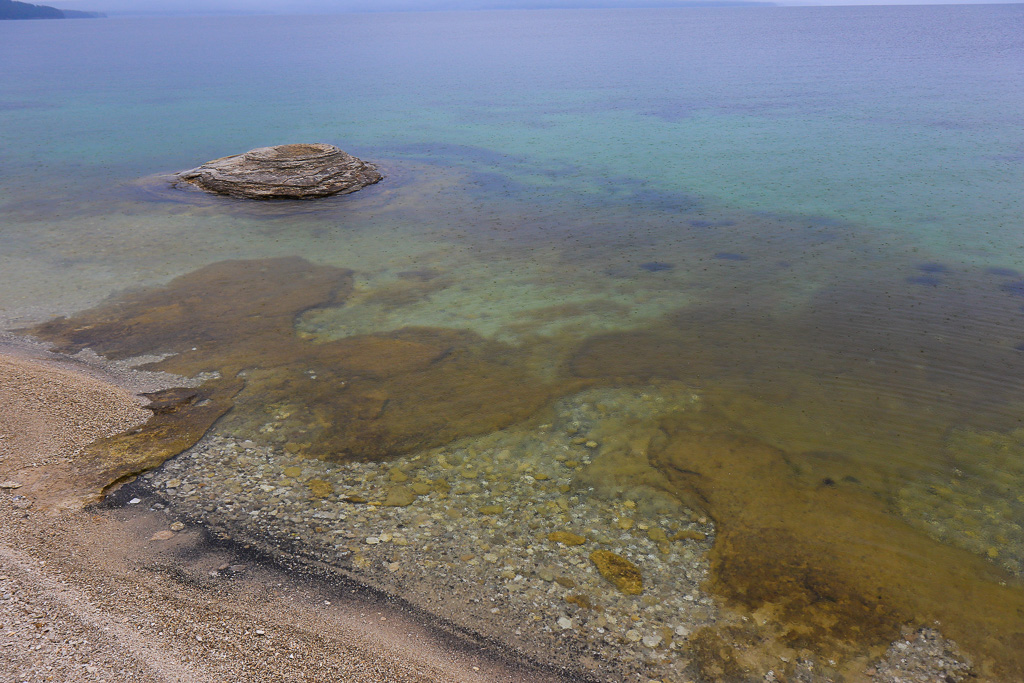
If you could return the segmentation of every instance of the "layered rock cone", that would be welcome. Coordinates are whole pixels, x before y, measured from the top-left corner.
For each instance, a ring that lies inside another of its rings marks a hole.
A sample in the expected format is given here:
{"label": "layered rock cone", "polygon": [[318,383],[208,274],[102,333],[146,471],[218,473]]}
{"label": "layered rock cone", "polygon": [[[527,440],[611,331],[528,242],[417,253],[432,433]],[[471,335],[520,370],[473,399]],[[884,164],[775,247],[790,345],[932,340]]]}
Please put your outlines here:
{"label": "layered rock cone", "polygon": [[210,161],[196,168],[177,173],[177,178],[210,193],[256,199],[299,199],[323,197],[354,192],[383,178],[375,167],[329,144],[314,143],[310,144],[290,144],[259,148],[244,153]]}

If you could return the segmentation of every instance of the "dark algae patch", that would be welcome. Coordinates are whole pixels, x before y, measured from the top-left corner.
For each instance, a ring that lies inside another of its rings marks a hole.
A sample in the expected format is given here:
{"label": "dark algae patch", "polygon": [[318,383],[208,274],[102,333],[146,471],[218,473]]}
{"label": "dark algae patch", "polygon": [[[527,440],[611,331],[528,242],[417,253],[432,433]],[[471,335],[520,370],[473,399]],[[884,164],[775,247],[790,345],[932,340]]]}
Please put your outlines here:
{"label": "dark algae patch", "polygon": [[109,304],[27,330],[33,335],[55,343],[59,352],[72,353],[88,347],[109,358],[126,358],[146,354],[172,354],[145,367],[188,376],[211,372],[219,378],[204,385],[202,430],[192,426],[193,409],[161,412],[137,434],[124,438],[137,445],[149,439],[168,444],[164,458],[192,445],[219,415],[234,406],[222,429],[283,447],[291,453],[339,461],[383,459],[414,450],[442,444],[462,436],[491,432],[529,416],[560,390],[531,373],[525,354],[500,343],[486,341],[473,333],[433,328],[411,328],[320,343],[296,334],[295,321],[311,309],[341,305],[352,290],[352,271],[313,264],[296,257],[217,263],[175,279],[163,287],[127,294]]}

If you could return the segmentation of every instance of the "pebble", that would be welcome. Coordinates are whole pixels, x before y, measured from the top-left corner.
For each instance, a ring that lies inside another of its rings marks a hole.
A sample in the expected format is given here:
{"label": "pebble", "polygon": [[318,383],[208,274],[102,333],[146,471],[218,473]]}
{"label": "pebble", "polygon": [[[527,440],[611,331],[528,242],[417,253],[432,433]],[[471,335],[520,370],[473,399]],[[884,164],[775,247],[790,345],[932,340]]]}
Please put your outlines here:
{"label": "pebble", "polygon": [[136,497],[128,501],[128,504],[132,505],[137,504],[141,502],[141,499]]}
{"label": "pebble", "polygon": [[500,505],[487,505],[479,507],[479,513],[486,515],[498,515],[504,513],[504,507]]}
{"label": "pebble", "polygon": [[327,498],[334,494],[334,488],[332,484],[320,479],[311,479],[307,484],[313,497],[318,498]]}
{"label": "pebble", "polygon": [[590,559],[602,576],[614,584],[619,590],[628,595],[637,595],[643,592],[642,576],[638,568],[626,558],[606,550],[596,550],[590,554]]}
{"label": "pebble", "polygon": [[0,489],[17,489],[22,487],[22,484],[16,481],[11,480],[7,480],[0,483]]}
{"label": "pebble", "polygon": [[383,503],[384,506],[391,507],[404,507],[410,505],[415,501],[417,496],[410,488],[403,486],[394,486],[389,490],[386,498]]}
{"label": "pebble", "polygon": [[565,616],[558,618],[557,622],[558,626],[563,630],[568,630],[573,628],[573,621]]}
{"label": "pebble", "polygon": [[176,532],[183,530],[185,526],[182,522],[178,521],[173,523],[169,527],[171,531]]}
{"label": "pebble", "polygon": [[174,532],[170,530],[163,530],[155,532],[150,538],[150,541],[163,541],[171,539],[174,535]]}
{"label": "pebble", "polygon": [[567,531],[556,531],[548,534],[548,540],[568,546],[577,546],[585,544],[587,540],[586,537]]}
{"label": "pebble", "polygon": [[637,629],[631,629],[625,632],[625,636],[626,640],[633,643],[638,642],[642,639],[642,635]]}
{"label": "pebble", "polygon": [[662,641],[662,635],[647,635],[642,638],[642,643],[645,647],[650,648],[656,648]]}

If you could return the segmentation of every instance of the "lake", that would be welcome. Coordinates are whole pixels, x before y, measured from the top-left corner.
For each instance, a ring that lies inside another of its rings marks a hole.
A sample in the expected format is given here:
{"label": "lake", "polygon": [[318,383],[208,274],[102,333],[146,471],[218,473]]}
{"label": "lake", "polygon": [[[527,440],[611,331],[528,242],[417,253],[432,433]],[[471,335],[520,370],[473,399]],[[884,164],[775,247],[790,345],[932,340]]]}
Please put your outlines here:
{"label": "lake", "polygon": [[[319,563],[551,666],[596,677],[736,680],[769,672],[824,680],[861,675],[908,629],[953,640],[981,678],[1024,681],[1024,126],[1024,6],[714,8],[121,19],[0,23],[0,326],[31,331],[69,353],[88,347],[112,359],[167,353],[150,367],[205,379],[224,415],[200,443],[139,480],[217,535],[284,559]],[[328,142],[377,165],[386,179],[353,195],[304,202],[248,202],[174,189],[168,174],[253,148],[290,142]]]}

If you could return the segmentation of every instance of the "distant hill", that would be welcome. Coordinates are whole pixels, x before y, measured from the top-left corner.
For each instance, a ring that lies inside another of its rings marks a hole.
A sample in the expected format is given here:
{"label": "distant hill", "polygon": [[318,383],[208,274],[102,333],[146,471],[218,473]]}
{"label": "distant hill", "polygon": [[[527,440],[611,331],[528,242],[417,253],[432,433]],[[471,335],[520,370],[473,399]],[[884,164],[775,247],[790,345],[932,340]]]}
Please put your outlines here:
{"label": "distant hill", "polygon": [[62,11],[53,7],[42,5],[35,5],[14,0],[0,0],[0,20],[11,19],[52,19],[75,18],[98,18],[106,16],[98,12],[86,12],[71,10]]}

